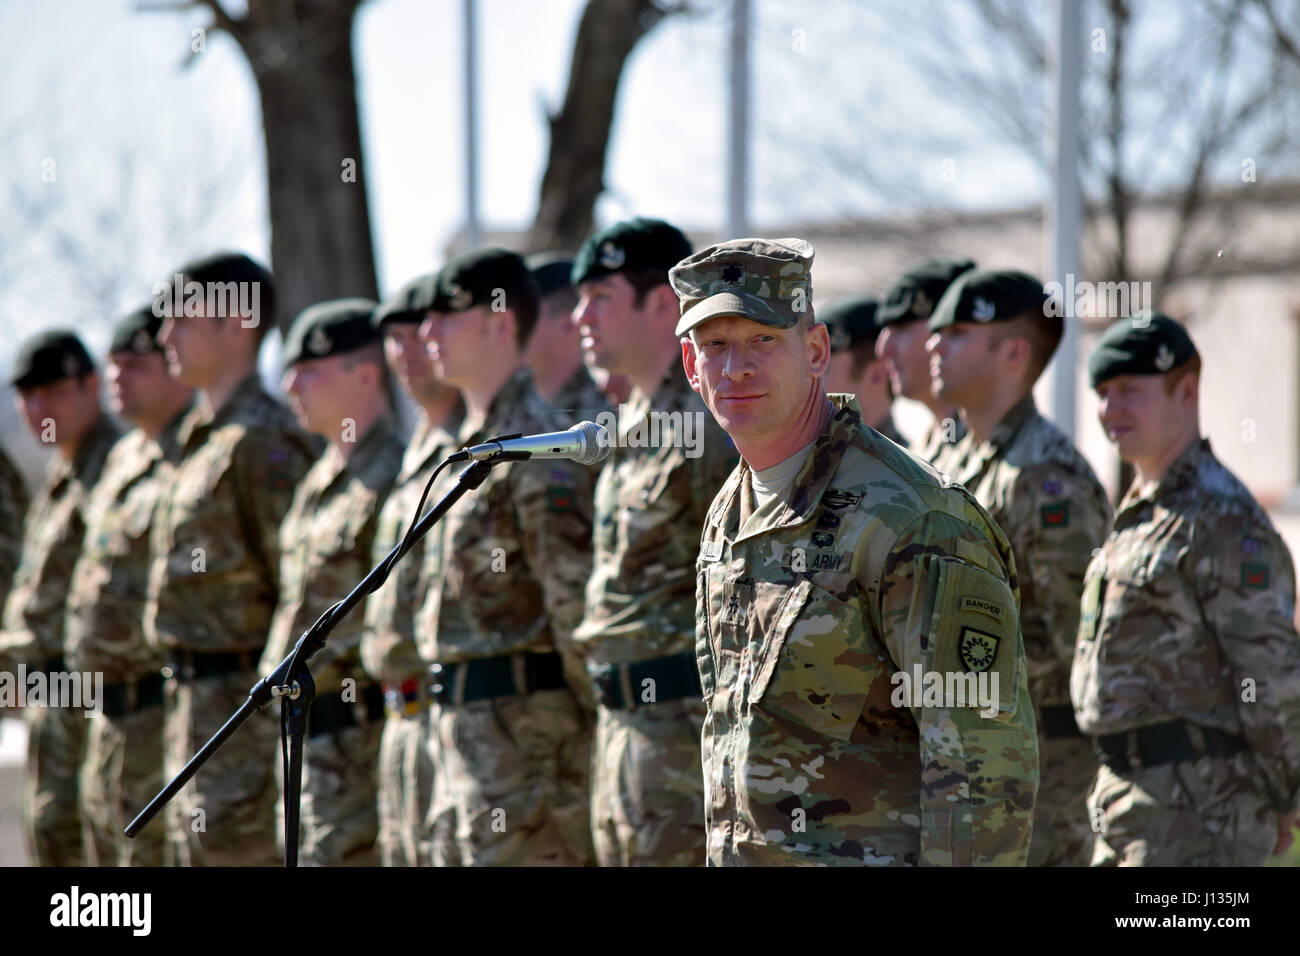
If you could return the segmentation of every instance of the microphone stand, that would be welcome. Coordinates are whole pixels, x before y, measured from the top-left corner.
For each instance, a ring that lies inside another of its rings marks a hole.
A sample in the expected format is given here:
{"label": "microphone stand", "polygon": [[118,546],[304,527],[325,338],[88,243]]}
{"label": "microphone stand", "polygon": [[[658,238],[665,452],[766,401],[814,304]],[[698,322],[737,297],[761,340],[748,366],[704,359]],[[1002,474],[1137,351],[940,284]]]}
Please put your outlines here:
{"label": "microphone stand", "polygon": [[134,838],[254,712],[276,697],[281,700],[282,734],[288,734],[289,756],[284,785],[285,833],[285,867],[297,867],[303,742],[309,709],[316,690],[306,662],[325,646],[328,635],[361,600],[384,583],[391,570],[390,564],[399,560],[466,494],[480,486],[496,463],[529,459],[527,452],[504,452],[492,458],[475,461],[458,476],[457,483],[416,523],[410,533],[344,597],[302,634],[294,648],[280,663],[272,674],[254,684],[246,701],[124,829],[125,836]]}

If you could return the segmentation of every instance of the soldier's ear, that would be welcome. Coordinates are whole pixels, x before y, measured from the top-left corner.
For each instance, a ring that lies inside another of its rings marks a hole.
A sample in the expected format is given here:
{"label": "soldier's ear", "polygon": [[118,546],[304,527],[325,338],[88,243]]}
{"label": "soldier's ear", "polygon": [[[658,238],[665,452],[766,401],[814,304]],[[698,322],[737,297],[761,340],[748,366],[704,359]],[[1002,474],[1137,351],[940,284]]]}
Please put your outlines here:
{"label": "soldier's ear", "polygon": [[694,391],[702,395],[697,359],[697,355],[694,344],[689,335],[681,338],[683,365],[688,382]]}
{"label": "soldier's ear", "polygon": [[829,364],[830,354],[829,334],[825,324],[811,320],[813,324],[809,328],[805,334],[805,343],[808,350],[809,364],[812,375],[819,378],[824,376]]}

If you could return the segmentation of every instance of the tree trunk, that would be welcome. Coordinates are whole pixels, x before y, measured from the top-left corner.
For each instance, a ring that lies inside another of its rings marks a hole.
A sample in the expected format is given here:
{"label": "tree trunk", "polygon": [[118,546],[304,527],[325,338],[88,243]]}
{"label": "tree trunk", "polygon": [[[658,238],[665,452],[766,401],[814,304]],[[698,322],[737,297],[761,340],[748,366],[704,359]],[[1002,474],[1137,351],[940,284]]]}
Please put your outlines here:
{"label": "tree trunk", "polygon": [[284,330],[301,309],[321,300],[349,296],[378,297],[356,97],[351,41],[354,15],[360,0],[249,0],[247,16],[237,20],[226,15],[215,0],[212,4],[219,25],[234,37],[249,60],[259,89],[266,151],[268,201],[271,229],[271,262],[279,294],[278,321]]}
{"label": "tree trunk", "polygon": [[649,0],[588,0],[580,21],[574,45],[566,95],[560,112],[549,117],[550,143],[546,169],[541,184],[537,214],[525,242],[528,251],[575,250],[592,230],[594,205],[604,188],[605,160],[619,83],[626,60],[637,42],[652,28],[665,11]]}

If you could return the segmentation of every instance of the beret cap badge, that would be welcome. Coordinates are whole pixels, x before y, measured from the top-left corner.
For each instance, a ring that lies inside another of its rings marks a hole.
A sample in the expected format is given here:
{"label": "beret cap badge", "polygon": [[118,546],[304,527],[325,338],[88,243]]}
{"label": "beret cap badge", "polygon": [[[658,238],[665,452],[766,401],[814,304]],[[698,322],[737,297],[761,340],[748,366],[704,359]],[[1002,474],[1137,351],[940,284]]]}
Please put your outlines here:
{"label": "beret cap badge", "polygon": [[329,351],[332,343],[327,333],[321,327],[317,327],[311,332],[306,341],[307,349],[314,354],[319,355],[323,355]]}
{"label": "beret cap badge", "polygon": [[138,354],[145,355],[151,352],[154,347],[154,340],[147,331],[143,329],[139,329],[131,336],[130,345],[131,350]]}
{"label": "beret cap badge", "polygon": [[79,370],[80,365],[75,356],[69,354],[65,354],[62,359],[62,369],[65,377],[71,378],[75,376]]}
{"label": "beret cap badge", "polygon": [[1174,352],[1165,344],[1161,344],[1157,352],[1154,362],[1155,366],[1162,372],[1166,372],[1173,366],[1175,357]]}
{"label": "beret cap badge", "polygon": [[925,318],[929,316],[933,309],[933,304],[924,291],[920,289],[916,289],[913,296],[910,308],[910,314],[921,318]]}
{"label": "beret cap badge", "polygon": [[453,310],[459,311],[467,308],[473,300],[473,293],[457,283],[452,282],[447,285],[447,301]]}
{"label": "beret cap badge", "polygon": [[604,268],[612,270],[618,269],[626,262],[626,251],[611,241],[606,241],[600,247],[598,261]]}
{"label": "beret cap badge", "polygon": [[995,318],[996,314],[996,308],[992,302],[985,298],[977,296],[972,303],[971,311],[971,315],[974,320],[980,322],[988,322]]}

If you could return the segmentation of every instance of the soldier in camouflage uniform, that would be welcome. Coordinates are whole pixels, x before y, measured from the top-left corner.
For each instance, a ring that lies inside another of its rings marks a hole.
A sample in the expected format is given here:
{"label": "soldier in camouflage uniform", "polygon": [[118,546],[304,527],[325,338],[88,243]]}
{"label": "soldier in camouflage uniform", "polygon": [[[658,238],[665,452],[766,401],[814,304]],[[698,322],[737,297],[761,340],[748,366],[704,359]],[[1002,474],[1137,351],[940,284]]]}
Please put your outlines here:
{"label": "soldier in camouflage uniform", "polygon": [[1031,390],[1060,342],[1064,319],[1046,306],[1042,282],[1021,272],[983,270],[966,272],[951,285],[929,320],[934,397],[957,406],[968,431],[950,452],[951,476],[972,492],[1010,539],[1021,586],[1021,628],[1025,645],[1029,685],[1038,724],[1041,779],[1028,865],[1087,865],[1092,857],[1092,833],[1085,801],[1098,765],[1089,740],[1077,730],[1069,697],[1069,679],[1084,574],[1094,550],[1103,543],[1112,513],[1103,486],[1067,436],[1037,412]]}
{"label": "soldier in camouflage uniform", "polygon": [[594,381],[582,359],[579,332],[570,318],[578,299],[570,280],[574,260],[566,256],[551,254],[530,257],[528,262],[541,296],[536,326],[530,336],[524,359],[531,373],[537,393],[565,419],[575,423],[585,420],[594,421],[601,412],[608,410],[609,403]]}
{"label": "soldier in camouflage uniform", "polygon": [[29,496],[23,479],[7,453],[0,447],[0,608],[4,603],[21,559],[24,517],[29,503]]}
{"label": "soldier in camouflage uniform", "polygon": [[[416,642],[434,677],[429,743],[436,787],[428,819],[434,862],[472,865],[586,864],[592,856],[588,808],[590,736],[581,663],[572,648],[572,631],[581,618],[583,590],[591,569],[591,472],[571,461],[556,459],[498,464],[480,487],[463,498],[426,537],[427,597],[416,619]],[[488,249],[467,253],[448,262],[439,273],[438,303],[420,328],[440,378],[461,390],[467,415],[455,444],[472,446],[498,434],[561,431],[567,424],[538,397],[520,357],[536,317],[538,290],[522,259],[504,250]],[[446,491],[462,468],[452,468],[433,490],[436,497]]]}
{"label": "soldier in camouflage uniform", "polygon": [[[62,673],[68,670],[64,661],[64,612],[69,588],[85,532],[86,498],[98,480],[108,451],[122,432],[100,408],[100,378],[84,345],[72,331],[53,330],[36,335],[21,345],[11,378],[30,432],[44,443],[54,443],[56,452],[26,516],[21,559],[5,604],[0,642],[0,662],[7,671],[25,663],[28,672]],[[39,866],[74,866],[86,863],[78,807],[78,773],[84,754],[88,713],[68,701],[47,706],[30,706],[24,709],[28,725],[27,767],[23,795],[23,814],[29,861]]]}
{"label": "soldier in camouflage uniform", "polygon": [[1136,474],[1115,515],[1114,530],[1088,568],[1070,687],[1078,725],[1094,739],[1102,764],[1087,802],[1097,831],[1092,865],[1149,866],[1253,866],[1290,845],[1300,800],[1300,646],[1294,625],[1295,581],[1292,557],[1266,514],[1239,480],[1220,463],[1200,434],[1198,404],[1200,357],[1184,327],[1162,314],[1149,312],[1121,320],[1105,331],[1089,360],[1089,378],[1099,397],[1101,426]]}
{"label": "soldier in camouflage uniform", "polygon": [[[164,698],[164,774],[171,778],[248,697],[279,594],[279,528],[297,484],[317,455],[287,409],[265,392],[257,376],[257,354],[264,334],[273,322],[274,294],[270,273],[242,254],[221,253],[182,267],[186,290],[180,310],[168,292],[156,303],[166,314],[159,336],[173,375],[199,391],[195,409],[184,418],[177,433],[182,455],[159,503],[151,533],[151,568],[144,624],[146,639],[169,660]],[[276,865],[273,762],[277,759],[278,717],[270,709],[247,721],[166,807],[167,862],[179,865]]]}
{"label": "soldier in camouflage uniform", "polygon": [[964,427],[954,407],[938,400],[932,395],[928,355],[924,346],[929,334],[926,322],[943,294],[956,278],[976,266],[969,259],[932,259],[918,264],[903,274],[890,289],[876,314],[876,322],[881,327],[876,347],[877,354],[887,363],[894,394],[922,403],[930,409],[934,419],[927,435],[912,451],[943,471],[947,471],[940,459],[964,435]]}
{"label": "soldier in camouflage uniform", "polygon": [[681,301],[684,363],[689,377],[744,458],[710,507],[698,558],[696,652],[708,711],[702,738],[711,865],[1024,865],[1038,778],[1037,740],[1018,620],[1018,587],[1011,545],[971,494],[866,426],[853,396],[825,394],[820,381],[829,360],[829,336],[810,314],[812,245],[801,239],[742,239],[708,248],[673,267],[671,279]]}
{"label": "soldier in camouflage uniform", "polygon": [[149,536],[154,510],[179,454],[177,434],[183,415],[192,407],[193,390],[172,377],[156,337],[162,323],[149,304],[125,316],[114,329],[106,369],[113,412],[135,426],[114,445],[88,501],[86,534],[68,597],[65,627],[65,654],[72,670],[102,672],[104,681],[102,710],[89,721],[87,750],[80,777],[81,812],[87,852],[94,866],[158,866],[163,862],[163,828],[149,826],[134,839],[124,837],[122,830],[162,787],[163,683],[161,656],[144,639],[141,613],[148,592]]}
{"label": "soldier in camouflage uniform", "polygon": [[853,394],[857,398],[865,422],[890,440],[907,448],[907,443],[896,427],[892,415],[893,392],[888,364],[876,356],[875,351],[880,329],[876,321],[879,304],[875,298],[868,296],[858,296],[836,302],[819,312],[820,321],[827,326],[832,357],[823,381],[827,392]]}
{"label": "soldier in camouflage uniform", "polygon": [[627,376],[634,386],[630,404],[621,409],[615,442],[595,489],[594,569],[587,588],[585,616],[574,637],[582,644],[599,691],[591,799],[593,836],[599,865],[702,865],[706,854],[699,740],[704,711],[693,651],[694,583],[691,566],[707,506],[737,461],[735,449],[686,382],[679,363],[677,299],[668,282],[668,269],[692,250],[678,229],[658,220],[634,219],[594,233],[580,250],[573,276],[581,297],[572,317],[600,366]]}
{"label": "soldier in camouflage uniform", "polygon": [[[369,571],[377,511],[398,473],[404,448],[392,421],[380,332],[370,322],[377,303],[363,299],[339,299],[313,305],[296,318],[286,338],[284,390],[302,428],[327,440],[326,450],[301,481],[280,530],[280,595],[261,665],[263,675],[271,675],[301,636],[328,608],[348,594]],[[308,663],[316,687],[306,727],[301,795],[301,863],[305,865],[378,865],[377,772],[384,713],[383,688],[362,670],[359,649],[364,620],[363,611],[355,609],[328,635],[326,645]],[[281,794],[277,828],[283,834],[283,776],[277,772]]]}
{"label": "soldier in camouflage uniform", "polygon": [[[385,584],[366,599],[360,653],[367,673],[383,685],[387,718],[382,732],[379,761],[378,846],[384,866],[416,866],[429,862],[428,848],[421,852],[422,831],[433,788],[432,766],[426,745],[429,687],[414,639],[413,618],[423,599],[423,543],[418,543],[392,570]],[[401,539],[415,516],[416,508],[433,469],[449,452],[453,440],[448,428],[458,428],[463,412],[458,392],[438,380],[417,329],[433,303],[436,274],[411,280],[376,310],[371,322],[381,331],[389,367],[402,389],[417,404],[416,421],[393,488],[379,511],[370,563],[378,564]]]}

